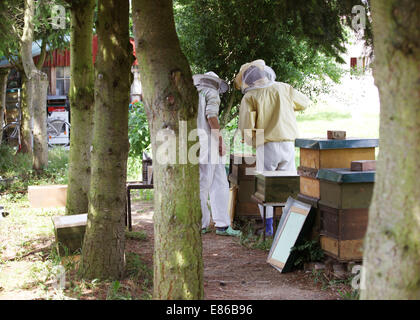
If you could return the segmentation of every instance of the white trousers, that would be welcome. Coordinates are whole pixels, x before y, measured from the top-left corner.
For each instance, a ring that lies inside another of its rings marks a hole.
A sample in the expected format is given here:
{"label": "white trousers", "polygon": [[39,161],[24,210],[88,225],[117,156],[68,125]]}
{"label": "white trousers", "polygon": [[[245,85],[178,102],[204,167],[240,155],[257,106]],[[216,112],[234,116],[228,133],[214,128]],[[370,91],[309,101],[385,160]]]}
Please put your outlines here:
{"label": "white trousers", "polygon": [[210,195],[210,204],[212,217],[216,227],[226,227],[230,226],[230,217],[228,212],[229,188],[226,171],[224,164],[199,164],[200,176],[200,195],[202,214],[202,228],[207,228],[210,223],[210,211],[208,207],[207,201]]}
{"label": "white trousers", "polygon": [[[283,171],[289,171],[296,172],[295,157],[295,146],[294,142],[290,141],[284,142],[269,142],[256,148],[256,171],[274,171],[278,170]],[[266,218],[273,218],[273,207],[267,205],[266,210]],[[259,204],[260,214],[263,219],[263,206]]]}

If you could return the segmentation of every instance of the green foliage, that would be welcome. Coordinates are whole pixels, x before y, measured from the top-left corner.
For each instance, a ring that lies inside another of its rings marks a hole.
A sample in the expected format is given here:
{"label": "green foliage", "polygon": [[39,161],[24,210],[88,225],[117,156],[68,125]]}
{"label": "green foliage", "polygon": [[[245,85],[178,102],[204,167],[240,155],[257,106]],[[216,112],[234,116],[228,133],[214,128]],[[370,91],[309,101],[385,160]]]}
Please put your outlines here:
{"label": "green foliage", "polygon": [[126,231],[125,235],[127,240],[128,239],[142,241],[147,240],[147,236],[146,232],[142,230],[143,231]]}
{"label": "green foliage", "polygon": [[138,190],[138,196],[135,196],[134,199],[142,201],[152,201],[154,198],[154,190],[152,189],[142,189]]}
{"label": "green foliage", "polygon": [[310,240],[312,241],[306,241],[302,244],[297,246],[292,247],[291,252],[295,252],[297,253],[297,257],[294,263],[295,267],[302,267],[305,262],[313,262],[322,260],[324,256],[324,254],[320,246],[318,241]]}
{"label": "green foliage", "polygon": [[251,249],[257,249],[265,251],[269,251],[272,245],[273,239],[272,237],[266,237],[265,242],[262,235],[256,235],[254,230],[255,224],[254,222],[250,221],[243,223],[243,220],[238,222],[243,225],[241,229],[242,233],[240,237],[239,243],[244,246]]}
{"label": "green foliage", "polygon": [[[20,58],[20,43],[24,22],[24,0],[2,0],[0,6],[0,37],[2,40],[0,43],[0,59],[4,56],[8,59],[11,64],[22,70]],[[56,49],[63,49],[67,48],[69,44],[70,10],[66,9],[66,28],[62,29],[58,28],[54,30],[53,21],[53,9],[55,5],[67,6],[67,2],[63,0],[39,0],[35,2],[34,29],[34,36],[33,40],[40,46],[47,45],[50,53]]]}
{"label": "green foliage", "polygon": [[136,156],[129,156],[127,160],[127,179],[128,181],[132,181],[141,180],[142,176],[142,159],[140,155]]}
{"label": "green foliage", "polygon": [[15,149],[10,147],[5,144],[0,144],[0,175],[4,178],[12,178],[20,173],[24,173],[32,170],[32,162],[28,155],[20,153],[16,153]]}
{"label": "green foliage", "polygon": [[224,125],[238,112],[231,107],[237,106],[241,98],[241,94],[232,88],[234,77],[242,64],[257,59],[263,59],[276,71],[277,81],[287,82],[310,96],[328,90],[327,82],[328,78],[338,83],[342,73],[338,63],[343,62],[340,56],[345,50],[343,45],[347,36],[341,17],[347,15],[351,15],[352,4],[361,4],[361,1],[331,1],[319,0],[309,1],[275,0],[254,1],[240,0],[232,1],[210,0],[176,0],[174,7],[176,26],[182,48],[190,63],[193,73],[200,73],[211,70],[230,83],[232,89],[223,96],[221,109],[222,115],[228,111]]}
{"label": "green foliage", "polygon": [[38,174],[32,168],[32,160],[28,154],[16,153],[14,149],[6,145],[0,145],[0,176],[4,179],[10,179],[8,184],[0,184],[0,193],[3,192],[12,193],[15,197],[21,193],[15,193],[25,191],[29,185],[54,184],[67,184],[68,158],[68,151],[63,148],[56,148],[49,150],[48,157],[48,167],[44,169],[44,171]]}
{"label": "green foliage", "polygon": [[112,282],[108,290],[107,296],[106,299],[109,300],[133,300],[129,292],[124,292],[123,288],[124,289],[119,281],[116,281]]}
{"label": "green foliage", "polygon": [[151,293],[151,289],[153,282],[153,272],[142,260],[139,255],[133,252],[128,252],[126,255],[126,275],[133,279],[137,282],[140,280],[141,284],[141,287],[143,291],[141,299],[148,300],[152,297]]}
{"label": "green foliage", "polygon": [[147,117],[144,106],[142,102],[136,101],[130,105],[129,112],[129,141],[130,145],[129,156],[136,157],[142,157],[143,151],[148,151],[150,147],[150,134],[148,124]]}
{"label": "green foliage", "polygon": [[359,300],[360,298],[360,291],[358,290],[338,290],[339,293],[341,298],[344,300]]}

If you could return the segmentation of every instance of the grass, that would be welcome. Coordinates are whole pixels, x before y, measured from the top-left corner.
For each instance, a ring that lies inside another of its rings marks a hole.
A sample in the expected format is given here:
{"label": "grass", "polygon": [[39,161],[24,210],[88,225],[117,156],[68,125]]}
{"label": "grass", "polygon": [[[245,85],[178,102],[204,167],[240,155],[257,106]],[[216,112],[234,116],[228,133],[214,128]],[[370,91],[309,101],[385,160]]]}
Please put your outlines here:
{"label": "grass", "polygon": [[147,235],[145,231],[141,230],[142,231],[126,231],[125,235],[126,239],[136,240],[139,241],[143,241],[147,240]]}
{"label": "grass", "polygon": [[[78,265],[78,260],[73,257],[60,257],[56,252],[52,217],[66,214],[64,208],[55,208],[43,209],[31,208],[28,200],[27,189],[28,185],[55,184],[67,184],[68,150],[56,148],[49,151],[49,167],[41,174],[35,173],[31,167],[31,162],[28,156],[23,154],[16,154],[14,150],[4,145],[0,145],[0,176],[4,179],[14,179],[7,185],[0,185],[0,203],[10,215],[0,221],[0,294],[7,292],[14,293],[12,298],[65,299],[90,299],[94,297],[102,299],[110,298],[119,299],[151,299],[152,271],[137,260],[132,261],[130,253],[127,266],[129,277],[118,283],[97,280],[87,281],[78,278],[76,272]],[[141,162],[137,159],[128,159],[128,175],[137,180],[141,174]],[[66,278],[66,289],[57,289],[55,285],[58,273],[62,266],[65,270]],[[148,239],[145,232],[128,232],[127,241],[143,241]],[[153,190],[140,190],[139,197],[148,200],[153,199]],[[132,281],[134,273],[138,276],[136,281]]]}
{"label": "grass", "polygon": [[346,113],[342,113],[337,111],[333,112],[329,111],[320,111],[322,112],[314,113],[301,113],[296,116],[296,118],[298,122],[311,121],[328,121],[328,122],[340,119],[351,119],[352,117],[351,113],[347,112]]}
{"label": "grass", "polygon": [[247,248],[252,249],[256,249],[265,251],[269,251],[272,245],[273,237],[268,237],[268,235],[264,241],[263,239],[263,235],[256,235],[255,222],[247,220],[247,221],[244,220],[237,222],[238,226],[237,226],[242,232],[241,237],[240,235],[239,243]]}
{"label": "grass", "polygon": [[323,270],[318,270],[312,269],[311,276],[315,284],[320,284],[322,290],[332,289],[337,291],[342,300],[358,300],[360,292],[357,290],[352,289],[351,284],[353,277],[351,277],[344,279],[331,278],[327,276],[326,272]]}
{"label": "grass", "polygon": [[32,167],[30,156],[26,154],[17,153],[11,148],[5,145],[0,145],[0,176],[4,179],[10,179],[8,185],[0,184],[0,193],[7,193],[11,194],[15,197],[19,198],[21,193],[26,193],[27,187],[31,185],[60,184],[67,184],[68,158],[68,151],[63,148],[56,148],[49,150],[48,157],[48,166],[42,173],[38,173],[33,170]]}

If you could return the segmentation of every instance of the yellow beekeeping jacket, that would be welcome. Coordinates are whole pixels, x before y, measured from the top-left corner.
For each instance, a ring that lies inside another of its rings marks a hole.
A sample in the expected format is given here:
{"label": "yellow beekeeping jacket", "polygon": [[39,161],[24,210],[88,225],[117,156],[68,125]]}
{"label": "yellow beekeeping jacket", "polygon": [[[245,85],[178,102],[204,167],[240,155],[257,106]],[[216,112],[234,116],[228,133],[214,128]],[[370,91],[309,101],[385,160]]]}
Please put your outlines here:
{"label": "yellow beekeeping jacket", "polygon": [[[293,141],[298,137],[298,130],[294,111],[304,110],[309,105],[310,101],[307,97],[286,83],[276,82],[268,87],[255,89],[248,91],[242,99],[240,109],[238,126],[243,138],[247,144],[257,147],[264,143],[270,142]],[[256,141],[255,129],[264,129],[264,137],[263,141]],[[254,131],[243,131],[246,129],[251,129]]]}

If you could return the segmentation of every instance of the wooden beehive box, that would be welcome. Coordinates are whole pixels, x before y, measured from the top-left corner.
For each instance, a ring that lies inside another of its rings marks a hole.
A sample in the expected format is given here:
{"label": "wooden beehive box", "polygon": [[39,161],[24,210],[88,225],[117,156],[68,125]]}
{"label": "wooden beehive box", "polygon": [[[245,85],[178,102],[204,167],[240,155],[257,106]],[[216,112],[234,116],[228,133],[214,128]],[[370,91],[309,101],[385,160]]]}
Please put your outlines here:
{"label": "wooden beehive box", "polygon": [[255,196],[261,200],[265,202],[286,202],[289,197],[296,197],[299,192],[299,177],[296,172],[282,171],[265,171],[263,172],[256,172],[255,181]]}
{"label": "wooden beehive box", "polygon": [[300,148],[300,165],[298,169],[300,177],[300,193],[307,196],[320,199],[321,197],[320,185],[319,181],[316,177],[317,171],[324,168],[350,168],[352,160],[375,160],[375,149],[378,145],[378,139],[363,139],[349,138],[344,140],[322,139],[296,139],[295,145]]}
{"label": "wooden beehive box", "polygon": [[82,247],[87,221],[87,214],[80,214],[78,215],[58,216],[52,218],[56,240],[57,245],[60,256],[63,256],[67,254],[73,254],[79,251]]}
{"label": "wooden beehive box", "polygon": [[231,187],[237,187],[237,192],[234,207],[234,217],[260,217],[258,206],[256,203],[251,200],[251,196],[255,193],[254,187],[255,171],[256,159],[255,155],[247,154],[230,154],[229,175],[228,177]]}
{"label": "wooden beehive box", "polygon": [[28,186],[28,197],[31,207],[36,208],[63,207],[66,205],[67,193],[67,185],[40,185],[38,186]]}
{"label": "wooden beehive box", "polygon": [[320,169],[317,176],[320,180],[321,188],[321,199],[319,202],[319,208],[321,216],[321,248],[329,255],[340,261],[362,260],[363,256],[363,240],[367,229],[369,208],[372,195],[375,175],[375,171],[356,172],[345,169]]}
{"label": "wooden beehive box", "polygon": [[229,181],[235,185],[239,185],[243,181],[253,181],[255,174],[256,158],[254,155],[246,154],[230,154],[229,177]]}
{"label": "wooden beehive box", "polygon": [[368,208],[370,204],[373,192],[375,175],[375,171],[351,171],[348,169],[320,169],[317,176],[319,180],[321,200],[324,205],[334,208],[341,209],[364,208]]}

